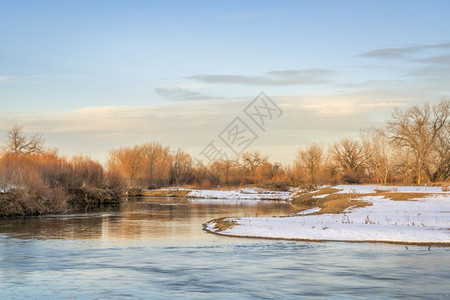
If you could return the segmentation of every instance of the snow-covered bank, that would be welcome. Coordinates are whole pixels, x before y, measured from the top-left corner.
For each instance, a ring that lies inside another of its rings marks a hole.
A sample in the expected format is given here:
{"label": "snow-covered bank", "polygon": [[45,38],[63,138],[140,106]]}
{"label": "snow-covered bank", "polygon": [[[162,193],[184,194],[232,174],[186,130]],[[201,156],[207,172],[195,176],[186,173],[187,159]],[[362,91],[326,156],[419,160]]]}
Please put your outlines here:
{"label": "snow-covered bank", "polygon": [[390,186],[368,185],[338,185],[333,187],[342,191],[337,193],[351,193],[366,194],[375,193],[378,191],[393,193],[445,193],[441,187],[437,186]]}
{"label": "snow-covered bank", "polygon": [[273,191],[269,191],[261,189],[255,188],[242,188],[244,189],[226,191],[222,190],[191,190],[186,197],[195,198],[220,199],[226,199],[249,200],[292,200],[292,192]]}
{"label": "snow-covered bank", "polygon": [[293,188],[289,191],[276,191],[266,190],[259,188],[244,188],[233,190],[215,190],[197,189],[179,188],[171,187],[172,188],[149,189],[151,190],[146,189],[141,191],[141,196],[154,197],[177,197],[203,199],[218,199],[234,201],[235,200],[280,200],[287,201],[292,200],[298,191],[298,189]]}
{"label": "snow-covered bank", "polygon": [[[438,243],[450,245],[450,194],[437,187],[392,187],[370,186],[336,186],[336,188],[352,193],[359,194],[358,199],[372,204],[370,206],[348,209],[340,214],[318,214],[288,217],[254,218],[229,218],[224,221],[234,224],[224,230],[219,232],[214,220],[204,225],[207,231],[233,236],[313,240],[344,241],[367,241],[413,243]],[[411,193],[418,193],[418,198],[405,201],[396,201],[375,195],[365,195],[376,193],[375,189],[392,192]],[[422,198],[423,193],[433,193]],[[307,213],[318,212],[316,209]]]}

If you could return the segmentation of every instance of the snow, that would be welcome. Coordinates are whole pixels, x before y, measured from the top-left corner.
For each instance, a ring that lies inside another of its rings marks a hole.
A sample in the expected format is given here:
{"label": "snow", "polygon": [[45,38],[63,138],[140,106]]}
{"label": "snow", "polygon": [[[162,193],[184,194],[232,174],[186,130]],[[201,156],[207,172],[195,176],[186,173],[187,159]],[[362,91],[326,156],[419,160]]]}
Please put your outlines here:
{"label": "snow", "polygon": [[195,198],[222,199],[227,199],[250,200],[292,200],[292,192],[268,191],[256,188],[243,188],[245,189],[227,191],[221,190],[192,190],[186,197]]}
{"label": "snow", "polygon": [[321,209],[320,207],[316,207],[314,208],[302,211],[298,213],[292,215],[306,215],[315,213],[320,211]]}
{"label": "snow", "polygon": [[342,190],[337,193],[352,193],[365,194],[376,193],[376,190],[380,190],[393,193],[443,193],[442,187],[416,186],[391,186],[369,185],[338,185],[334,188]]}
{"label": "snow", "polygon": [[0,193],[6,193],[11,190],[18,189],[19,189],[21,188],[14,185],[8,185],[8,186],[0,188]]}
{"label": "snow", "polygon": [[[404,201],[395,201],[379,196],[365,196],[361,195],[360,200],[370,202],[371,206],[349,209],[345,213],[339,214],[305,215],[319,211],[315,208],[301,212],[302,216],[257,218],[228,218],[236,221],[237,225],[219,233],[226,235],[271,238],[340,241],[367,241],[417,243],[450,243],[450,192],[444,192],[438,187],[417,187],[395,187],[397,192],[432,193],[440,193],[420,198]],[[357,190],[357,193],[364,194],[375,193],[374,188],[385,190],[392,187],[382,186],[336,186],[344,192]],[[213,222],[206,224],[206,229],[212,232],[216,230]]]}
{"label": "snow", "polygon": [[193,199],[188,199],[189,203],[196,204],[208,204],[223,205],[244,206],[255,206],[259,205],[263,203],[273,203],[273,201],[271,200],[260,200],[246,199],[242,200],[236,199],[210,199],[197,198]]}
{"label": "snow", "polygon": [[316,198],[316,199],[320,198],[324,198],[330,194],[323,194],[321,195],[316,195],[312,196],[312,198]]}

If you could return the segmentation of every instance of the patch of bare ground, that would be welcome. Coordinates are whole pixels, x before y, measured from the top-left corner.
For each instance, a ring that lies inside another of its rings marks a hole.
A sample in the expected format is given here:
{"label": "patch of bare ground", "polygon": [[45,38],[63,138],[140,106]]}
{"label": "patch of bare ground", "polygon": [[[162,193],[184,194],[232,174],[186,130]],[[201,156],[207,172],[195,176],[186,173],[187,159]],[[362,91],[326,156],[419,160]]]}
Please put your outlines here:
{"label": "patch of bare ground", "polygon": [[188,190],[145,190],[141,192],[141,196],[152,197],[187,197],[190,191]]}
{"label": "patch of bare ground", "polygon": [[[234,220],[230,219],[227,217],[222,217],[224,218],[220,218],[209,221],[208,223],[215,223],[214,230],[216,232],[221,232],[227,229],[229,229],[237,225],[237,222]],[[206,225],[205,223],[204,226]]]}
{"label": "patch of bare ground", "polygon": [[[352,207],[352,208],[363,207],[373,205],[370,203],[365,201],[357,200],[360,195],[356,193],[337,193],[339,189],[327,187],[314,192],[302,194],[295,198],[294,198],[293,202],[297,205],[303,210],[311,209],[316,207],[320,207],[322,209],[320,211],[312,214],[336,214],[343,213],[347,208]],[[327,195],[322,198],[316,198],[313,196],[318,196],[321,195]]]}
{"label": "patch of bare ground", "polygon": [[[341,190],[331,187],[327,187],[314,192],[304,193],[294,198],[294,203],[302,210],[313,209],[311,208],[320,207],[321,211],[311,214],[336,214],[343,213],[346,209],[363,207],[373,205],[369,202],[363,201],[357,199],[363,196],[382,196],[385,198],[395,201],[413,201],[416,199],[428,197],[433,193],[409,193],[389,192],[385,190],[376,190],[376,193],[363,194],[353,193],[336,193]],[[318,196],[320,195],[327,195],[322,198],[316,198],[313,196]]]}
{"label": "patch of bare ground", "polygon": [[386,198],[396,201],[410,201],[419,198],[429,197],[429,196],[433,194],[429,193],[402,193],[378,191],[377,192],[376,194],[368,194],[368,196],[383,196]]}

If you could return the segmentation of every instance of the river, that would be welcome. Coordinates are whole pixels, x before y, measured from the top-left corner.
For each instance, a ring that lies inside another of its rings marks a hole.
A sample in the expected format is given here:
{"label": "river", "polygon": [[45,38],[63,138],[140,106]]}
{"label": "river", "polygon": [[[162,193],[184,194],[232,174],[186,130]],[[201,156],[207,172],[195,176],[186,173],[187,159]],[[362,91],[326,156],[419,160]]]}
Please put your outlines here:
{"label": "river", "polygon": [[196,200],[165,198],[133,198],[122,204],[120,208],[63,216],[45,216],[0,220],[0,299],[20,298],[161,299],[181,298],[186,299],[284,299],[288,298],[377,299],[448,299],[450,295],[450,249],[413,246],[378,244],[322,242],[317,243],[234,238],[205,233],[201,225],[210,219],[227,216],[262,216],[283,215],[297,210],[291,203],[272,201],[247,201]]}

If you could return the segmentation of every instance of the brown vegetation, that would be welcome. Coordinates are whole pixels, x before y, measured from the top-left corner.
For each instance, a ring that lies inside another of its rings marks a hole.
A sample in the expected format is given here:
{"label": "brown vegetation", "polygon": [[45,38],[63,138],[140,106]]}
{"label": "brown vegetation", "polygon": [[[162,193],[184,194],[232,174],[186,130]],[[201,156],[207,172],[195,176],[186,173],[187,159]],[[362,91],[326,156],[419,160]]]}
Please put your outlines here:
{"label": "brown vegetation", "polygon": [[375,194],[371,194],[371,195],[382,196],[386,198],[388,198],[395,201],[412,201],[410,200],[421,198],[428,197],[433,194],[427,193],[406,193],[386,192],[380,191]]}
{"label": "brown vegetation", "polygon": [[[356,200],[360,196],[355,193],[335,193],[339,191],[338,189],[328,187],[315,192],[310,192],[304,193],[294,198],[294,203],[299,206],[300,209],[303,210],[311,209],[317,207],[322,209],[318,212],[313,214],[338,214],[343,212],[350,207],[363,207],[371,205],[369,202],[367,202]],[[318,196],[321,195],[327,195],[322,198],[316,198],[313,196]]]}
{"label": "brown vegetation", "polygon": [[215,232],[221,232],[227,229],[229,229],[237,225],[237,222],[234,220],[230,220],[229,218],[226,217],[220,218],[209,221],[215,223],[214,230],[215,228]]}
{"label": "brown vegetation", "polygon": [[[388,192],[384,190],[376,190],[376,193],[372,193],[360,195],[356,193],[336,193],[340,190],[333,188],[327,187],[314,192],[308,192],[301,194],[294,199],[294,203],[303,211],[304,210],[311,209],[317,207],[321,208],[321,211],[311,214],[336,214],[343,213],[346,209],[351,208],[370,206],[372,203],[359,200],[357,199],[363,196],[381,196],[396,201],[411,201],[411,200],[430,196],[432,194],[426,193],[408,193]],[[322,198],[313,198],[319,195],[327,195]]]}
{"label": "brown vegetation", "polygon": [[[360,139],[344,138],[327,147],[317,144],[299,150],[294,164],[285,166],[269,162],[268,156],[256,151],[247,151],[234,160],[219,160],[206,165],[195,165],[192,157],[182,149],[173,149],[156,142],[110,150],[106,169],[100,164],[86,156],[76,156],[70,159],[59,157],[56,152],[45,147],[43,137],[39,134],[28,136],[23,133],[23,127],[16,126],[9,130],[0,160],[0,187],[3,191],[0,195],[0,215],[37,214],[55,212],[64,212],[72,208],[77,200],[81,203],[101,203],[105,201],[117,202],[117,198],[105,191],[111,190],[118,195],[124,185],[128,188],[126,195],[133,196],[145,194],[160,195],[161,192],[145,192],[146,189],[185,185],[202,188],[222,188],[252,185],[275,190],[286,190],[291,186],[299,186],[311,191],[324,184],[349,183],[409,184],[438,183],[446,184],[450,178],[450,101],[444,100],[436,105],[415,106],[404,110],[396,109],[387,124],[386,130],[371,128],[360,130]],[[315,199],[308,196],[300,196],[297,202],[302,202],[306,208],[316,204],[326,211],[339,211],[348,205],[343,194],[332,194],[322,199]],[[184,192],[169,191],[171,195],[183,195]]]}
{"label": "brown vegetation", "polygon": [[154,197],[187,197],[188,193],[189,195],[190,190],[160,190],[156,189],[158,190],[146,190],[142,191],[141,196]]}
{"label": "brown vegetation", "polygon": [[444,182],[450,180],[450,144],[449,101],[445,100],[431,107],[427,104],[421,107],[416,106],[403,110],[396,109],[387,124],[387,129],[366,128],[360,131],[360,139],[344,138],[327,147],[315,143],[304,149],[300,149],[292,166],[269,162],[268,156],[256,151],[247,151],[235,160],[223,160],[215,161],[208,165],[195,165],[192,157],[181,149],[173,150],[158,143],[140,145],[111,150],[108,161],[108,170],[120,176],[130,187],[149,188],[157,188],[167,186],[179,186],[185,184],[202,188],[211,188],[232,186],[253,185],[271,189],[285,190],[290,186],[301,186],[313,191],[318,185],[342,183],[373,183],[384,184],[391,183],[400,184]]}
{"label": "brown vegetation", "polygon": [[46,151],[42,143],[36,143],[37,135],[30,139],[24,135],[21,127],[16,127],[9,131],[7,145],[16,145],[17,147],[6,146],[3,154],[0,158],[0,216],[35,215],[53,213],[64,213],[86,204],[118,203],[121,186],[121,181],[113,174],[107,173],[99,163],[85,156],[76,156],[69,160],[58,156],[54,151]]}

